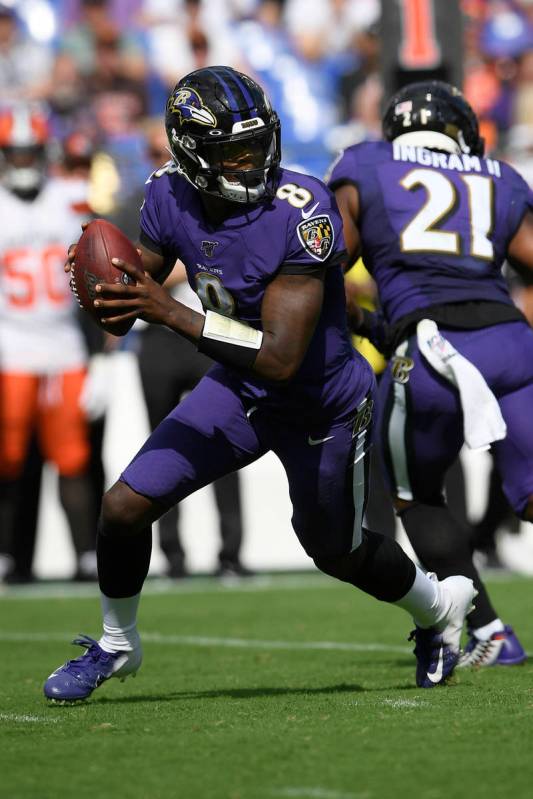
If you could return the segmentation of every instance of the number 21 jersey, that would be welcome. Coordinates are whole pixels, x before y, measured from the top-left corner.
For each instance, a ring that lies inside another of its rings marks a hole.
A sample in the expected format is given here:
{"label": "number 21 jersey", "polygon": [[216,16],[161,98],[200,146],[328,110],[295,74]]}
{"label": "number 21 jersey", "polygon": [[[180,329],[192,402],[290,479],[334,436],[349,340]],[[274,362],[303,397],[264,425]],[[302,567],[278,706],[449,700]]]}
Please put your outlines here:
{"label": "number 21 jersey", "polygon": [[361,234],[364,263],[378,284],[382,307],[388,322],[393,323],[418,309],[473,300],[512,304],[501,269],[509,242],[516,232],[531,200],[528,186],[518,173],[507,164],[488,158],[439,152],[392,142],[366,142],[346,149],[333,164],[328,181],[332,190],[344,184],[354,184],[358,190],[360,205],[359,229]]}

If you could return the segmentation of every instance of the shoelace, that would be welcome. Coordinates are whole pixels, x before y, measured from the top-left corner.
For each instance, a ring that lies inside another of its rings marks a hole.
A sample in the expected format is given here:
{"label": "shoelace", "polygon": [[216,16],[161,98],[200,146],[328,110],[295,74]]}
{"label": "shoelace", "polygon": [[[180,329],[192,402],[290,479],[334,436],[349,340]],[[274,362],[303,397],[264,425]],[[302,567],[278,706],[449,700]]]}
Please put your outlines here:
{"label": "shoelace", "polygon": [[[493,638],[484,641],[478,640],[473,649],[468,654],[468,662],[472,665],[477,665],[483,661],[489,654],[495,643]],[[495,639],[499,641],[502,639]]]}
{"label": "shoelace", "polygon": [[436,636],[434,630],[427,630],[419,628],[415,628],[410,634],[407,640],[408,642],[415,641],[415,647],[413,651],[416,656],[423,655],[430,658],[435,650],[440,649],[442,642],[439,636]]}
{"label": "shoelace", "polygon": [[86,651],[85,653],[67,662],[64,667],[64,671],[69,671],[71,666],[77,667],[79,664],[81,659],[88,656],[90,657],[92,662],[95,663],[99,661],[106,663],[115,657],[115,654],[107,653],[101,649],[96,641],[89,636],[80,634],[80,636],[74,639],[71,643],[74,645],[78,645],[84,647]]}

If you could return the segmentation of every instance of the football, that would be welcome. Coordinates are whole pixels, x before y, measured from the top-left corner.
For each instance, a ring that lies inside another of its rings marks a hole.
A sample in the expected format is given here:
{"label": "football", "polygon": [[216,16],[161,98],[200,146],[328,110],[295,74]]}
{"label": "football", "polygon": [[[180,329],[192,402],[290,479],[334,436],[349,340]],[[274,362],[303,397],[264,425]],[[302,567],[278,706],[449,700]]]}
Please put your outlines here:
{"label": "football", "polygon": [[111,327],[102,324],[102,312],[95,308],[93,303],[96,298],[95,286],[99,283],[111,283],[134,284],[134,280],[112,264],[111,259],[116,257],[142,269],[142,261],[133,243],[113,224],[103,219],[96,219],[89,224],[82,234],[76,246],[75,261],[71,271],[71,287],[80,305],[98,324],[116,335],[124,335],[133,324],[133,320],[126,320],[122,323],[118,322]]}

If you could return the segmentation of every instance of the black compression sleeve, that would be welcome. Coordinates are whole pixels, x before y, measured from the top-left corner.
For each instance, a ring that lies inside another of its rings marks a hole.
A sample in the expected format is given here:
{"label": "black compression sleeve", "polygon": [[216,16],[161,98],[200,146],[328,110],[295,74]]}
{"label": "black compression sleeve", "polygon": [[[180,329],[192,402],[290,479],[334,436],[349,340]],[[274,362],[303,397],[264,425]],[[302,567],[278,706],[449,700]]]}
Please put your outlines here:
{"label": "black compression sleeve", "polygon": [[254,348],[242,346],[205,337],[202,334],[197,347],[198,351],[206,355],[216,361],[226,366],[239,369],[251,369],[255,361],[259,350]]}

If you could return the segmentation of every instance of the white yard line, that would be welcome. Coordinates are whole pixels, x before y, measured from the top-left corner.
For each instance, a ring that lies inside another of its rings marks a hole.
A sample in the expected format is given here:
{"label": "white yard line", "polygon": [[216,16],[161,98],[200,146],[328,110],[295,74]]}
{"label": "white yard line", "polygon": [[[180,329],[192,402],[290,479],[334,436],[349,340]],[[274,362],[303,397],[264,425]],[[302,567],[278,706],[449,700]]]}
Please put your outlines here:
{"label": "white yard line", "polygon": [[428,706],[430,706],[430,703],[424,700],[412,699],[392,699],[384,699],[379,702],[379,704],[383,704],[395,709],[418,708]]}
{"label": "white yard line", "polygon": [[[168,646],[221,647],[227,648],[302,651],[339,651],[362,652],[391,652],[403,654],[411,652],[411,648],[402,646],[377,643],[338,642],[330,641],[315,641],[303,642],[222,637],[171,635],[167,635],[155,632],[142,632],[142,640],[147,643]],[[68,643],[72,633],[44,632],[9,632],[0,630],[0,641],[7,642],[24,642],[33,643],[51,641]]]}
{"label": "white yard line", "polygon": [[59,722],[57,718],[51,718],[26,714],[20,714],[0,713],[0,722],[31,723],[46,724]]}
{"label": "white yard line", "polygon": [[272,796],[285,797],[288,799],[369,799],[371,795],[368,791],[353,793],[349,793],[341,792],[325,788],[318,786],[313,787],[289,787],[271,791]]}

